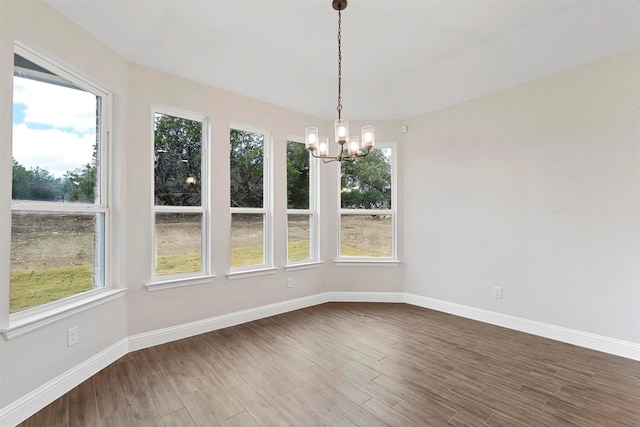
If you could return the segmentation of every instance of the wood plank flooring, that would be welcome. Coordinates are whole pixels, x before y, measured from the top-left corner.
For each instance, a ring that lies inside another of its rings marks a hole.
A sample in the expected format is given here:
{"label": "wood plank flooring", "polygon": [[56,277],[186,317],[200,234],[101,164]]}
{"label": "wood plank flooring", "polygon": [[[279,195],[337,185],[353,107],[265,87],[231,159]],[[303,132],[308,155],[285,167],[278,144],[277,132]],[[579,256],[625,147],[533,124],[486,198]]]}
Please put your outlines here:
{"label": "wood plank flooring", "polygon": [[630,360],[406,304],[329,303],[129,353],[25,421],[19,426],[103,426],[361,426],[640,426],[640,362]]}

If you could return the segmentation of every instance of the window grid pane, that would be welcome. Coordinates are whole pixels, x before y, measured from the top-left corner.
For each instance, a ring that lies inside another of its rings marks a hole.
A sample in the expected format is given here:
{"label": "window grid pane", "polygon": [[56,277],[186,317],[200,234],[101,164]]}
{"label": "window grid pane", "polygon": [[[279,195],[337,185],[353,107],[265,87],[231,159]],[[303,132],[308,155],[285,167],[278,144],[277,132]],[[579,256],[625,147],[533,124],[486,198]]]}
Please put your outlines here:
{"label": "window grid pane", "polygon": [[289,214],[287,224],[287,241],[288,239],[287,255],[288,261],[292,262],[308,260],[312,258],[311,247],[311,215],[293,214]]}
{"label": "window grid pane", "polygon": [[231,220],[231,267],[240,267],[265,264],[265,255],[264,226],[265,214],[232,213]]}
{"label": "window grid pane", "polygon": [[392,148],[375,148],[365,157],[361,158],[354,162],[344,162],[340,165],[341,169],[341,208],[346,209],[391,209],[392,193]]}
{"label": "window grid pane", "polygon": [[384,258],[388,258],[393,256],[392,245],[392,215],[385,215],[341,215],[340,228],[340,240],[341,244],[340,251],[341,256]]}
{"label": "window grid pane", "polygon": [[292,141],[287,141],[287,209],[308,209],[310,204],[310,155],[304,144]]}
{"label": "window grid pane", "polygon": [[[16,54],[13,84],[13,135],[12,156],[13,160],[12,187],[12,199],[54,202],[100,203],[98,182],[99,136],[101,98],[80,88],[69,81],[53,74],[44,79],[32,69],[36,65]],[[54,100],[65,99],[64,107]]]}
{"label": "window grid pane", "polygon": [[203,122],[164,114],[155,113],[154,118],[154,158],[155,206],[201,206],[202,179],[202,134]]}
{"label": "window grid pane", "polygon": [[162,276],[176,274],[196,273],[202,271],[202,239],[203,217],[202,213],[156,213],[155,218],[156,262],[155,272],[156,276]]}
{"label": "window grid pane", "polygon": [[103,275],[100,267],[102,256],[100,236],[103,231],[104,214],[13,211],[12,216],[11,241],[11,285],[10,312],[12,313],[104,286]]}
{"label": "window grid pane", "polygon": [[265,135],[263,134],[240,130],[231,129],[230,134],[230,206],[241,208],[264,208],[264,143]]}

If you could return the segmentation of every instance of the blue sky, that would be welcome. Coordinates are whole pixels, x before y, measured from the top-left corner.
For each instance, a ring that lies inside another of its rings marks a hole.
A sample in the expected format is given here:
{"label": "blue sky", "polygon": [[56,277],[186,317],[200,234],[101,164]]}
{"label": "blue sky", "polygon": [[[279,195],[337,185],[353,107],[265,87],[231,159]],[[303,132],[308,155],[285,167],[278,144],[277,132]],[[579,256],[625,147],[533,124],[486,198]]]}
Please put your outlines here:
{"label": "blue sky", "polygon": [[96,96],[88,92],[14,76],[13,117],[13,143],[12,154],[14,159],[27,168],[44,167],[55,176],[62,177],[64,173],[82,166],[92,161],[93,149],[96,139]]}

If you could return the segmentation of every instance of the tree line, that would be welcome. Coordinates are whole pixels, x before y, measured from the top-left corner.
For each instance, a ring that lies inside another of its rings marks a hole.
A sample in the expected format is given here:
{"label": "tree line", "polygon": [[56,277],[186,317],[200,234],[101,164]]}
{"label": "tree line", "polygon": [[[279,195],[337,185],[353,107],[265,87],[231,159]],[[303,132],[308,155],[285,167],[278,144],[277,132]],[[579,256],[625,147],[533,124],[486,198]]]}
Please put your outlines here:
{"label": "tree line", "polygon": [[12,158],[12,199],[17,200],[72,202],[80,202],[91,203],[95,202],[96,186],[96,165],[94,156],[94,161],[83,166],[67,172],[61,177],[55,177],[45,168],[37,166],[33,168],[27,168]]}
{"label": "tree line", "polygon": [[[176,206],[199,206],[201,201],[202,122],[167,115],[157,114],[155,118],[154,146],[155,150],[155,205]],[[80,202],[94,203],[97,180],[96,155],[95,150],[92,161],[83,166],[67,172],[61,178],[53,176],[47,169],[42,167],[26,168],[13,158],[12,199],[17,200]],[[341,166],[342,170],[341,185],[341,208],[385,209],[391,207],[391,163],[384,150],[374,148],[369,155],[354,162],[344,162]],[[232,129],[230,135],[230,203],[232,207],[263,207],[264,141],[264,135]],[[292,209],[308,209],[310,169],[310,157],[303,144],[289,143],[287,147],[287,208]]]}

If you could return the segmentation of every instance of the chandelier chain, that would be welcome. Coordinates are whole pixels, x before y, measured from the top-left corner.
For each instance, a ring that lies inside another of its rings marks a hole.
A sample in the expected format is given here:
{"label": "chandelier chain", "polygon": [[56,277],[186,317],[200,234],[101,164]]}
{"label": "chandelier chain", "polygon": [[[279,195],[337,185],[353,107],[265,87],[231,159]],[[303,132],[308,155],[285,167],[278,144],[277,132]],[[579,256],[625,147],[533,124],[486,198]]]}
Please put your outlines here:
{"label": "chandelier chain", "polygon": [[338,10],[338,32],[337,36],[338,44],[338,106],[337,104],[338,119],[342,118],[341,117],[342,104],[341,103],[341,67],[342,63],[341,56],[341,10]]}
{"label": "chandelier chain", "polygon": [[342,103],[342,36],[341,32],[342,28],[342,16],[341,11],[347,7],[347,0],[332,0],[333,9],[338,12],[337,40],[338,48],[338,69],[337,112],[338,120],[335,121],[335,141],[339,146],[338,154],[331,157],[328,143],[329,137],[320,137],[318,131],[318,127],[305,127],[305,145],[307,149],[312,157],[322,159],[322,163],[339,162],[352,162],[359,158],[367,156],[375,146],[374,127],[369,125],[361,127],[361,144],[358,137],[349,135],[348,120],[341,119]]}

